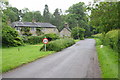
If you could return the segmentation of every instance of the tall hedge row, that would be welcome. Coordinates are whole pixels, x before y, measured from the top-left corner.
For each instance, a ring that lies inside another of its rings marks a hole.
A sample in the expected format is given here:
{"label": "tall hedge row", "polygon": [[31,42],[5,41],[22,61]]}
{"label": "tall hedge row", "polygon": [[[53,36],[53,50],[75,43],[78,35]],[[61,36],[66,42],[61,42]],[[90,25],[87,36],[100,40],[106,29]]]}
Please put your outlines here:
{"label": "tall hedge row", "polygon": [[[47,51],[59,51],[72,45],[76,43],[75,42],[73,39],[68,38],[66,39],[61,39],[49,42],[46,46]],[[44,45],[40,50],[44,50],[44,46],[45,47]]]}

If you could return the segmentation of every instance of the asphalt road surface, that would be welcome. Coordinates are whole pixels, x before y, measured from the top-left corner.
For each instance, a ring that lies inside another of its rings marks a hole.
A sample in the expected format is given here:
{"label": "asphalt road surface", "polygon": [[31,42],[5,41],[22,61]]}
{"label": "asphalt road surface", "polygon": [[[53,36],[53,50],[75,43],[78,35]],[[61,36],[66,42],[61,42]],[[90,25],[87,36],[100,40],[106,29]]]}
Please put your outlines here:
{"label": "asphalt road surface", "polygon": [[27,64],[24,65],[8,72],[3,74],[3,78],[99,78],[101,77],[100,72],[99,64],[98,62],[97,55],[95,47],[95,40],[93,39],[86,39],[78,42],[74,45],[61,51],[54,54],[52,54],[48,56],[37,60],[31,63]]}

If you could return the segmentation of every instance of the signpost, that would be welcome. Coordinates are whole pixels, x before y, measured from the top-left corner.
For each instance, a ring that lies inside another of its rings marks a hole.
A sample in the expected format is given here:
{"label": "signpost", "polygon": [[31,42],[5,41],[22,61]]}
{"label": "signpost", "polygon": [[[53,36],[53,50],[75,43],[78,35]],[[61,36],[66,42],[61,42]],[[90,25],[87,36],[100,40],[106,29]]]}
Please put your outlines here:
{"label": "signpost", "polygon": [[46,38],[45,37],[42,41],[45,45],[45,52],[46,50],[46,44],[48,43],[48,39]]}

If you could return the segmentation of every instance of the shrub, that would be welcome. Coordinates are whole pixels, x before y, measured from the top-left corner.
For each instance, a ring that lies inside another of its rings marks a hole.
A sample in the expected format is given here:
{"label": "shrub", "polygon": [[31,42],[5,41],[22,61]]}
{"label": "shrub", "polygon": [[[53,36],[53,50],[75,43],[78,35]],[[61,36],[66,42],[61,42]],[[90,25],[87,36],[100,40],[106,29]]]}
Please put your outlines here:
{"label": "shrub", "polygon": [[45,34],[41,36],[23,36],[22,38],[24,43],[35,44],[42,43],[43,38],[46,38],[44,37],[48,38],[49,42],[50,41],[54,40],[59,39],[59,38],[60,37],[55,34]]}
{"label": "shrub", "polygon": [[[59,51],[72,45],[76,43],[75,42],[73,39],[68,38],[66,39],[61,39],[49,42],[46,46],[46,50],[51,51]],[[39,50],[44,50],[44,45],[43,47]]]}
{"label": "shrub", "polygon": [[84,33],[85,29],[78,27],[76,27],[72,29],[72,31],[71,36],[75,39],[79,39],[83,40],[84,38]]}
{"label": "shrub", "polygon": [[118,51],[118,46],[119,48],[120,44],[118,44],[119,39],[118,36],[118,31],[120,31],[120,30],[111,30],[113,31],[109,31],[108,34],[107,32],[103,41],[104,45],[108,45],[115,50]]}
{"label": "shrub", "polygon": [[110,31],[108,33],[104,34],[100,34],[92,35],[92,37],[97,38],[99,38],[102,42],[103,45],[109,46],[113,49],[117,51],[119,51],[120,47],[120,44],[118,43],[120,40],[119,36],[118,38],[119,35],[118,34],[120,30],[114,30]]}
{"label": "shrub", "polygon": [[30,44],[37,44],[42,42],[43,37],[41,36],[29,36],[27,39],[25,38],[24,42],[26,42]]}
{"label": "shrub", "polygon": [[16,31],[14,30],[16,29],[11,28],[11,27],[6,25],[6,26],[3,27],[2,32],[2,42],[3,46],[16,46],[23,45],[23,43],[22,38],[21,40],[18,36],[18,32]]}
{"label": "shrub", "polygon": [[100,33],[98,34],[93,35],[90,37],[97,38],[101,38],[102,37],[102,33]]}
{"label": "shrub", "polygon": [[59,36],[53,33],[49,33],[51,34],[45,34],[42,36],[48,38],[49,41],[56,40],[56,39],[60,39]]}

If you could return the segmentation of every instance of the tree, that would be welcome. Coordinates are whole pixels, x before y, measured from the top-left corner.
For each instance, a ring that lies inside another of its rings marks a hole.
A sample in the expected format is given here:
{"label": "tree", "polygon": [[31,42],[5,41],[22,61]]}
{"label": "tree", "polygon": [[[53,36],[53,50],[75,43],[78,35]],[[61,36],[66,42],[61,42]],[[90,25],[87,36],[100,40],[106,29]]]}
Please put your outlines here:
{"label": "tree", "polygon": [[33,17],[36,22],[43,22],[43,18],[40,12],[41,11],[36,11],[32,14],[35,14],[33,16],[35,17]]}
{"label": "tree", "polygon": [[56,27],[57,25],[57,27],[60,32],[61,28],[62,24],[63,26],[62,22],[61,13],[60,15],[60,10],[58,8],[54,10],[56,11],[53,13],[54,17],[54,23],[53,23]]}
{"label": "tree", "polygon": [[100,2],[100,3],[95,5],[95,8],[93,8],[91,13],[90,20],[91,25],[95,28],[96,28],[97,32],[100,32],[105,33],[103,32],[107,33],[109,31],[113,29],[119,29],[118,23],[119,23],[118,19],[119,21],[118,17],[119,13],[118,12],[118,2]]}
{"label": "tree", "polygon": [[3,46],[16,46],[23,45],[23,41],[18,37],[18,32],[14,30],[16,29],[11,28],[11,27],[4,24],[3,26],[2,33],[2,42]]}
{"label": "tree", "polygon": [[7,21],[10,20],[12,22],[19,21],[19,10],[17,8],[13,7],[7,7],[7,8],[3,10],[3,14],[7,16],[7,18],[8,16]]}
{"label": "tree", "polygon": [[32,21],[34,17],[32,16],[34,16],[33,12],[27,12],[23,14],[22,20],[25,21],[32,22]]}
{"label": "tree", "polygon": [[84,35],[85,29],[78,27],[76,27],[72,29],[72,33],[71,34],[74,39],[79,39],[83,40],[84,39]]}
{"label": "tree", "polygon": [[48,5],[45,5],[45,8],[43,14],[44,22],[50,22],[50,15]]}
{"label": "tree", "polygon": [[78,25],[79,27],[84,28],[85,28],[87,24],[87,20],[85,12],[86,12],[86,8],[83,2],[78,2],[80,3],[74,4],[65,12],[68,12],[67,19],[68,24],[69,22],[70,28],[72,28]]}

